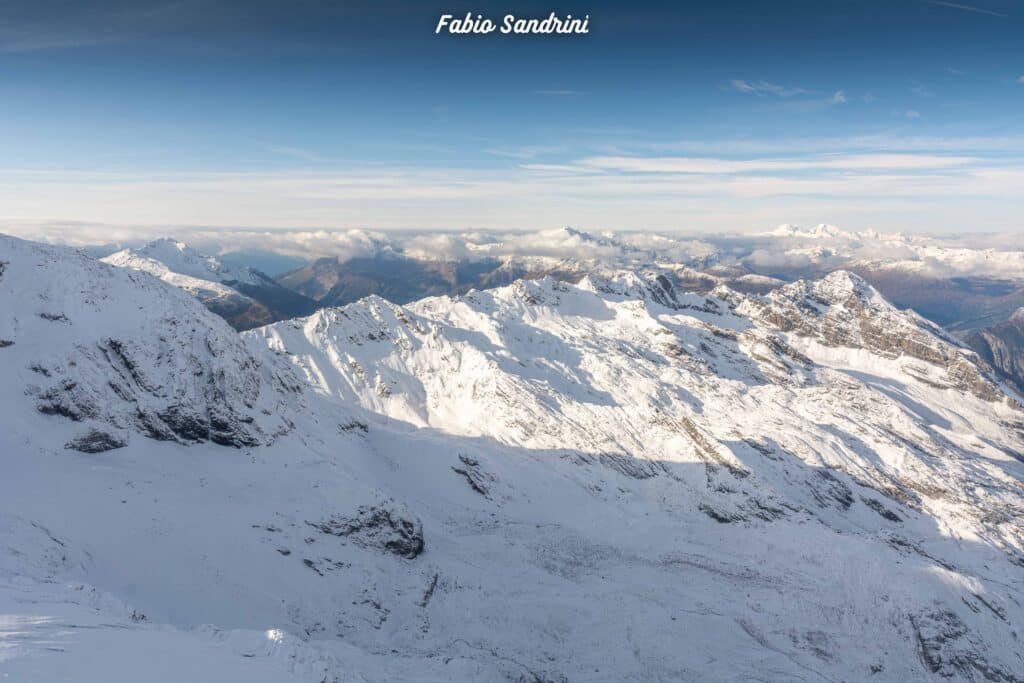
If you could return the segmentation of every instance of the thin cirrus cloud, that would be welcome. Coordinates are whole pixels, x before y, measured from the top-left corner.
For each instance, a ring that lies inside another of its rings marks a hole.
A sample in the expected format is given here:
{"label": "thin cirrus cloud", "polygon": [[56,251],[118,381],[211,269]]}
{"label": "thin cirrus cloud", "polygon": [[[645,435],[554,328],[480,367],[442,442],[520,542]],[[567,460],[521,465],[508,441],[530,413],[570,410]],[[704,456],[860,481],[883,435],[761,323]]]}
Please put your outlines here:
{"label": "thin cirrus cloud", "polygon": [[[334,228],[359,226],[367,229],[480,227],[506,229],[563,224],[615,228],[702,229],[788,218],[868,221],[876,227],[906,230],[947,230],[979,225],[979,211],[987,212],[986,225],[1008,224],[1018,212],[1019,201],[998,212],[990,199],[1015,197],[1024,177],[1015,167],[971,163],[972,158],[934,155],[851,155],[833,158],[737,161],[720,159],[646,160],[625,161],[611,157],[592,159],[589,173],[517,167],[491,170],[469,169],[362,168],[317,172],[110,174],[48,173],[44,182],[27,182],[21,171],[0,171],[0,200],[6,221],[16,226],[24,221],[78,217],[82,220],[135,225],[182,225]],[[53,194],[60,194],[62,215],[53,215]]]}
{"label": "thin cirrus cloud", "polygon": [[536,158],[565,152],[567,148],[563,145],[536,145],[532,146],[493,148],[487,148],[482,151],[488,154],[501,157],[527,160]]}
{"label": "thin cirrus cloud", "polygon": [[740,79],[734,79],[729,82],[729,88],[742,93],[760,96],[793,97],[793,96],[809,94],[809,91],[799,87],[792,87],[780,85],[761,80],[755,81],[751,81]]}
{"label": "thin cirrus cloud", "polygon": [[837,90],[831,95],[823,97],[812,97],[821,93],[794,86],[785,86],[761,80],[755,81],[735,79],[729,82],[725,89],[765,98],[776,98],[783,101],[779,105],[792,111],[813,111],[825,109],[832,106],[845,104],[848,100],[848,96],[844,90]]}
{"label": "thin cirrus cloud", "polygon": [[939,0],[928,0],[929,4],[975,13],[998,17],[1007,17],[1008,15],[981,7],[950,2]]}
{"label": "thin cirrus cloud", "polygon": [[312,151],[302,148],[286,145],[272,144],[268,143],[262,145],[262,148],[268,152],[295,160],[311,162],[324,161],[321,157]]}
{"label": "thin cirrus cloud", "polygon": [[[984,152],[1024,152],[1024,136],[909,136],[904,134],[881,133],[840,137],[780,137],[776,138],[688,139],[632,143],[631,149],[651,155],[747,156],[752,157],[779,154],[790,156],[808,154],[920,152],[927,153],[944,152],[962,155]],[[642,154],[630,153],[636,157]]]}
{"label": "thin cirrus cloud", "polygon": [[714,158],[676,157],[643,157],[609,156],[590,157],[580,160],[577,165],[587,169],[633,173],[731,174],[762,172],[772,173],[794,171],[859,171],[904,170],[922,171],[951,168],[978,162],[977,157],[965,156],[914,154],[860,154],[790,159],[771,159],[737,160]]}

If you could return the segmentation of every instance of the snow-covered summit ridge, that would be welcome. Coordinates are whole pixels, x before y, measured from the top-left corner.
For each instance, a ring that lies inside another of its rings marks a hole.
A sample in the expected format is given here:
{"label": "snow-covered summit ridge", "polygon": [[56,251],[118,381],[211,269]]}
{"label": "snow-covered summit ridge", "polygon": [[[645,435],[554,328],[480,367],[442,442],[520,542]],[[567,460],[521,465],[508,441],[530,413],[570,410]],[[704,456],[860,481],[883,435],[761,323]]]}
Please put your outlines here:
{"label": "snow-covered summit ridge", "polygon": [[[510,445],[631,456],[649,460],[709,462],[744,471],[740,449],[721,445],[745,439],[791,444],[798,433],[804,458],[862,476],[888,490],[895,484],[904,496],[921,501],[920,492],[961,477],[949,499],[970,508],[972,471],[979,452],[967,434],[985,433],[987,456],[1014,462],[1006,453],[1024,452],[1018,427],[1024,415],[973,356],[916,315],[896,310],[858,276],[841,271],[817,282],[798,282],[763,297],[742,295],[722,287],[709,296],[676,292],[663,276],[622,271],[606,277],[588,276],[577,287],[546,278],[455,298],[431,298],[403,307],[375,298],[245,333],[287,353],[299,372],[321,392],[389,417],[459,435],[492,437]],[[904,469],[910,443],[924,444],[929,453],[960,453],[941,465],[927,460],[911,471]],[[856,447],[836,434],[856,434]]]}
{"label": "snow-covered summit ridge", "polygon": [[122,250],[101,259],[114,265],[139,269],[160,277],[169,272],[211,282],[262,285],[268,284],[269,278],[252,268],[229,266],[213,256],[205,255],[182,241],[169,238],[162,238],[150,242],[138,248]]}

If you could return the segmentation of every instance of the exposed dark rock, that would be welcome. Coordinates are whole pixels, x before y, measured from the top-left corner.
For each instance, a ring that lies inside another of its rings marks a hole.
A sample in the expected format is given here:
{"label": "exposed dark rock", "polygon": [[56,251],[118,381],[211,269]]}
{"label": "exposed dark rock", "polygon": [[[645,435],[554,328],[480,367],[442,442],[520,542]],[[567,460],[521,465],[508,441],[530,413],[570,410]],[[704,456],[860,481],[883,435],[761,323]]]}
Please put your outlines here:
{"label": "exposed dark rock", "polygon": [[844,510],[849,509],[854,501],[853,492],[848,486],[829,470],[823,469],[816,469],[815,476],[808,479],[808,483],[813,497],[821,507],[827,507],[834,504]]}
{"label": "exposed dark rock", "polygon": [[348,538],[358,545],[383,550],[408,559],[413,559],[422,553],[425,548],[422,524],[417,518],[407,519],[393,509],[379,506],[361,506],[354,517],[347,517],[336,515],[323,522],[316,523],[307,521],[308,524],[325,534]]}
{"label": "exposed dark rock", "polygon": [[787,514],[786,510],[781,507],[768,503],[757,498],[751,498],[747,506],[752,516],[765,521],[774,521],[783,517]]}
{"label": "exposed dark rock", "polygon": [[743,442],[765,457],[771,460],[778,461],[782,459],[782,455],[778,454],[772,444],[756,438],[750,437],[744,437]]}
{"label": "exposed dark rock", "polygon": [[210,435],[209,423],[201,417],[189,411],[184,406],[173,405],[158,413],[157,417],[177,436],[188,441],[203,441]]}
{"label": "exposed dark rock", "polygon": [[972,634],[960,618],[949,609],[938,608],[922,614],[911,615],[910,619],[916,640],[920,659],[929,672],[945,677],[966,680],[982,680],[1006,683],[1018,683],[1023,680],[1012,672],[986,660],[984,646]]}
{"label": "exposed dark rock", "polygon": [[156,390],[146,378],[133,359],[126,344],[116,339],[111,338],[100,342],[98,346],[112,366],[123,376],[127,375],[125,379],[129,379],[141,388],[151,393]]}
{"label": "exposed dark rock", "polygon": [[351,421],[337,425],[340,432],[349,432],[358,431],[364,433],[368,432],[368,425],[364,422],[356,420],[351,420]]}
{"label": "exposed dark rock", "polygon": [[750,473],[745,468],[720,453],[717,442],[713,442],[701,432],[689,418],[683,417],[680,421],[680,425],[684,432],[690,437],[694,444],[696,453],[709,467],[722,466],[737,478],[746,478]]}
{"label": "exposed dark rock", "polygon": [[124,447],[126,445],[126,441],[106,432],[94,429],[81,436],[75,438],[65,444],[66,449],[74,450],[86,453],[99,453]]}
{"label": "exposed dark rock", "polygon": [[578,451],[568,451],[560,455],[576,464],[586,465],[599,464],[611,468],[628,477],[640,480],[649,479],[669,472],[668,468],[665,463],[633,457],[628,455],[613,453],[590,454]]}
{"label": "exposed dark rock", "polygon": [[982,606],[1002,621],[1007,622],[1006,610],[1002,607],[987,599],[977,593],[970,593],[973,599],[969,599],[965,597],[962,598],[963,603],[969,608],[976,613],[981,612]]}
{"label": "exposed dark rock", "polygon": [[37,410],[43,414],[61,416],[77,422],[87,418],[96,417],[98,412],[91,396],[74,381],[67,379],[38,394]]}
{"label": "exposed dark rock", "polygon": [[902,522],[902,518],[894,512],[889,509],[882,503],[876,499],[862,496],[861,501],[885,519],[894,522]]}
{"label": "exposed dark rock", "polygon": [[422,608],[426,608],[430,601],[438,585],[439,574],[435,572],[418,605]]}
{"label": "exposed dark rock", "polygon": [[895,535],[891,535],[886,540],[889,546],[901,553],[908,555],[912,553],[928,560],[950,571],[956,571],[956,567],[952,564],[946,561],[936,557],[923,550],[920,546],[901,536]]}
{"label": "exposed dark rock", "polygon": [[0,348],[5,348],[14,345],[14,341],[5,339],[0,339]]}
{"label": "exposed dark rock", "polygon": [[43,312],[39,314],[40,318],[50,321],[57,322],[69,322],[69,319],[62,313],[55,313]]}
{"label": "exposed dark rock", "polygon": [[458,467],[452,467],[453,471],[463,476],[473,490],[486,498],[489,498],[489,484],[494,480],[492,476],[481,470],[479,462],[477,460],[466,455],[460,454],[459,459],[462,464]]}
{"label": "exposed dark rock", "polygon": [[737,512],[730,512],[721,510],[706,503],[703,503],[698,506],[699,510],[715,521],[721,523],[732,523],[746,520],[745,516]]}

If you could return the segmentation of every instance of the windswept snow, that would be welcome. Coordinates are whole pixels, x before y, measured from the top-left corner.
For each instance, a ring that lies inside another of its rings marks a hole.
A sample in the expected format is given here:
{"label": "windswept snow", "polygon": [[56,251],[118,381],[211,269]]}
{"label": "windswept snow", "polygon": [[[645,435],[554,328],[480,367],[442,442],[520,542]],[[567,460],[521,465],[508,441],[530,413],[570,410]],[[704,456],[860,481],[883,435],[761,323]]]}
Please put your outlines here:
{"label": "windswept snow", "polygon": [[[0,672],[16,680],[420,680],[929,680],[936,676],[1002,681],[1024,681],[1018,636],[1024,617],[1024,410],[971,354],[922,318],[895,309],[858,277],[843,272],[755,296],[720,287],[707,297],[679,292],[656,270],[593,275],[572,286],[547,279],[398,307],[376,297],[237,335],[193,299],[144,273],[109,267],[71,251],[0,237],[0,606]],[[118,444],[97,453],[87,438],[93,432],[108,433]]]}

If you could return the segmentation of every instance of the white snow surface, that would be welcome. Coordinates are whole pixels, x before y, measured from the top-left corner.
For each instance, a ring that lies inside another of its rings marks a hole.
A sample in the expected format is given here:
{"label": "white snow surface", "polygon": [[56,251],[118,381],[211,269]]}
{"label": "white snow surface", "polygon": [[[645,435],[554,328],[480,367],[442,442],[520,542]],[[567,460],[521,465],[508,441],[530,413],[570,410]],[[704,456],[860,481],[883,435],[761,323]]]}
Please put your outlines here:
{"label": "white snow surface", "polygon": [[251,299],[225,283],[239,283],[259,286],[267,284],[267,278],[254,269],[234,267],[224,263],[215,257],[202,254],[185,243],[167,238],[152,241],[136,249],[124,249],[101,259],[107,263],[120,267],[130,268],[146,272],[188,292],[206,303],[212,300],[232,300],[238,303],[252,303]]}
{"label": "white snow surface", "polygon": [[[74,251],[0,236],[0,677],[14,681],[777,680],[1023,680],[1019,635],[1024,619],[1024,411],[968,352],[916,315],[897,311],[858,277],[841,272],[755,297],[720,288],[708,297],[676,293],[656,271],[592,276],[573,286],[547,279],[398,307],[375,297],[238,335],[194,299],[144,272],[107,266]],[[112,441],[120,446],[100,452],[82,445]]]}
{"label": "white snow surface", "polygon": [[229,266],[213,256],[205,255],[183,242],[168,238],[164,238],[150,242],[139,248],[122,250],[103,259],[106,262],[122,266],[127,265],[138,268],[159,276],[159,272],[153,272],[141,263],[155,264],[157,269],[163,268],[185,276],[216,282],[240,282],[245,284],[260,285],[265,283],[265,278],[252,268]]}

